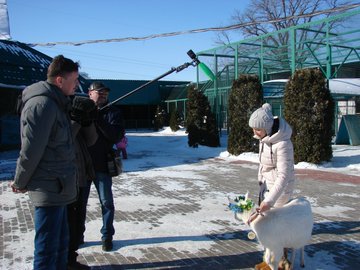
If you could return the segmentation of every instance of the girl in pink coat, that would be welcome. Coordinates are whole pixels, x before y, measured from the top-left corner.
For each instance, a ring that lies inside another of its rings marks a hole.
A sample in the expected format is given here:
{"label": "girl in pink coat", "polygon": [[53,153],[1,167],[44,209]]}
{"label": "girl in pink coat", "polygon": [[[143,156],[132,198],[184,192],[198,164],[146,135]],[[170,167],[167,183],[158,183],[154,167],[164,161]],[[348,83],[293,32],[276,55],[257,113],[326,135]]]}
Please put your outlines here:
{"label": "girl in pink coat", "polygon": [[284,205],[292,198],[295,180],[294,165],[294,160],[293,145],[290,139],[292,134],[292,130],[290,126],[284,119],[272,116],[272,109],[270,104],[265,103],[262,107],[256,110],[251,116],[249,120],[249,125],[253,130],[255,138],[259,139],[259,164],[258,179],[260,187],[259,211],[264,212],[268,210],[272,207],[279,207]]}
{"label": "girl in pink coat", "polygon": [[126,148],[128,144],[128,140],[124,132],[124,135],[122,139],[116,144],[117,149],[122,152],[122,157],[123,159],[127,159],[127,152]]}

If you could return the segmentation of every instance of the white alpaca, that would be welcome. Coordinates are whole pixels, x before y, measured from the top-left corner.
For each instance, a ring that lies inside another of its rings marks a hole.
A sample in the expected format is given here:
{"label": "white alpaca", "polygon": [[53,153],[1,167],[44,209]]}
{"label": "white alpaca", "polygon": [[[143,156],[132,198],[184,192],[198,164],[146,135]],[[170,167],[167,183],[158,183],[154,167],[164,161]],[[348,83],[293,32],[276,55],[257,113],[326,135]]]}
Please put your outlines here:
{"label": "white alpaca", "polygon": [[265,249],[264,261],[273,269],[278,269],[278,265],[283,255],[284,248],[293,248],[291,261],[293,266],[295,258],[295,250],[301,248],[301,267],[304,267],[304,247],[311,239],[313,224],[313,217],[310,202],[304,198],[296,198],[291,201],[282,207],[277,208],[273,208],[261,215],[257,214],[254,206],[250,211],[235,212],[235,218],[244,222],[248,223],[250,216],[258,215],[249,225],[256,235],[259,241]]}

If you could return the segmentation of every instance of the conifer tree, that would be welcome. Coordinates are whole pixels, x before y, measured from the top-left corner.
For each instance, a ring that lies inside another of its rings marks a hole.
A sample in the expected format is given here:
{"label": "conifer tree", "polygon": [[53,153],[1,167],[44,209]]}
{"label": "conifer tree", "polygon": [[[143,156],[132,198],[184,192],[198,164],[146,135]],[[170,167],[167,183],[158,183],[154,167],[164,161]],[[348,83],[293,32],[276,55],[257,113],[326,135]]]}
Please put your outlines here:
{"label": "conifer tree", "polygon": [[201,140],[200,131],[201,122],[200,117],[198,95],[198,91],[193,87],[195,86],[190,86],[188,92],[187,111],[186,124],[188,136],[188,145],[191,147],[198,147],[199,144]]}
{"label": "conifer tree", "polygon": [[292,139],[294,146],[294,157],[296,163],[303,161],[318,164],[324,161],[330,161],[332,157],[332,148],[331,143],[334,132],[333,126],[334,122],[334,102],[331,95],[323,75],[319,69],[305,69],[296,71],[286,86],[284,96],[284,116],[293,129]]}
{"label": "conifer tree", "polygon": [[216,147],[220,146],[219,136],[216,125],[216,120],[206,96],[195,88],[193,85],[189,89],[188,94],[187,111],[186,124],[188,135],[188,145],[191,147],[196,147],[200,144],[212,147]]}
{"label": "conifer tree", "polygon": [[207,99],[204,95],[202,95],[205,100],[207,104],[205,113],[203,117],[203,123],[202,136],[203,142],[200,144],[212,147],[218,147],[220,146],[220,142],[218,129],[216,123],[216,119],[214,114],[211,110],[210,104],[209,103]]}
{"label": "conifer tree", "polygon": [[165,126],[166,118],[166,114],[164,109],[159,105],[158,105],[156,109],[154,120],[154,130],[157,131]]}
{"label": "conifer tree", "polygon": [[174,110],[171,112],[170,119],[170,126],[171,130],[175,132],[179,130],[180,129],[181,119],[180,112],[179,114],[178,110]]}
{"label": "conifer tree", "polygon": [[234,155],[238,155],[244,152],[258,152],[258,141],[253,138],[253,130],[249,127],[248,122],[252,112],[261,107],[263,94],[261,85],[257,76],[249,75],[241,75],[238,79],[234,80],[229,97],[229,127],[230,129],[228,139],[228,152]]}

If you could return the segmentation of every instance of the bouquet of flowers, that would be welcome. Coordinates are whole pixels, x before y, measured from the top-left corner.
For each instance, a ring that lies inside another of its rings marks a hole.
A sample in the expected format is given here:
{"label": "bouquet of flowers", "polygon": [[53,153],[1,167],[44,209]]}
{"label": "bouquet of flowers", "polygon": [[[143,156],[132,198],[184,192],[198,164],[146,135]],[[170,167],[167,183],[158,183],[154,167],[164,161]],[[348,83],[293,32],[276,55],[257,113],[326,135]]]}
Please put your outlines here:
{"label": "bouquet of flowers", "polygon": [[229,209],[233,211],[235,213],[240,213],[245,211],[249,211],[253,208],[255,204],[254,203],[251,199],[248,198],[248,193],[245,195],[241,195],[234,198],[236,199],[232,200],[229,197],[229,206],[228,204]]}
{"label": "bouquet of flowers", "polygon": [[[239,220],[238,215],[238,214],[243,215],[250,216],[251,212],[250,214],[251,209],[255,206],[255,204],[252,200],[248,198],[248,193],[244,194],[246,195],[241,195],[236,197],[233,200],[228,197],[229,203],[228,208],[235,213],[235,219]],[[250,231],[247,236],[251,240],[255,239],[256,235],[253,231]]]}

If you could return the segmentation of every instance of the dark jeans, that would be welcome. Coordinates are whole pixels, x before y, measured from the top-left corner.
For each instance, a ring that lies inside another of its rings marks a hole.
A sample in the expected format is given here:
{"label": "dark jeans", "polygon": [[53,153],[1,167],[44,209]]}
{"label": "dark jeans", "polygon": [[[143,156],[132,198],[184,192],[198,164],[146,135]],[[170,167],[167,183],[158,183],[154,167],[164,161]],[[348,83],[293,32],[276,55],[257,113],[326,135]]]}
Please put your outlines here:
{"label": "dark jeans", "polygon": [[69,233],[70,237],[69,246],[69,252],[68,259],[69,263],[75,263],[78,255],[76,251],[77,251],[84,238],[85,227],[86,217],[86,210],[90,189],[91,181],[87,187],[80,187],[78,196],[77,201],[67,206],[68,215]]}
{"label": "dark jeans", "polygon": [[112,190],[112,178],[109,174],[100,172],[96,172],[96,178],[94,181],[95,186],[97,190],[100,201],[102,212],[103,225],[100,231],[102,235],[102,240],[111,239],[115,232],[113,225],[114,215],[115,210],[114,208],[114,204]]}
{"label": "dark jeans", "polygon": [[34,255],[34,270],[59,270],[66,269],[67,265],[68,249],[69,238],[67,214],[67,206],[53,206],[51,207],[35,207],[34,219],[35,231],[35,237],[34,244],[35,248]]}

